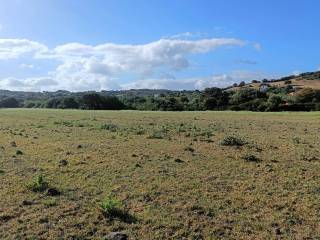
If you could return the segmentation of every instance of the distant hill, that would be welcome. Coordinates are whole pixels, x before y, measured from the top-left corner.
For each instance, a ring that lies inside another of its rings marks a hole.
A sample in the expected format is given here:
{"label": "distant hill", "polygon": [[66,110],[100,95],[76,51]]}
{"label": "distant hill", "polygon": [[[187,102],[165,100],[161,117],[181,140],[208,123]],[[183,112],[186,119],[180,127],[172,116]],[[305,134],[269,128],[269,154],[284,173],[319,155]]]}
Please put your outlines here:
{"label": "distant hill", "polygon": [[293,75],[277,79],[258,81],[254,80],[250,83],[246,83],[245,85],[241,86],[231,87],[227,89],[235,91],[241,88],[245,87],[249,88],[258,89],[263,85],[266,85],[271,87],[282,88],[288,86],[292,86],[295,90],[296,95],[299,91],[300,91],[305,88],[310,88],[318,90],[320,90],[320,71],[316,71],[318,72],[311,72],[303,73],[299,75]]}
{"label": "distant hill", "polygon": [[[288,86],[292,86],[295,90],[296,93],[305,88],[310,88],[320,90],[320,71],[315,72],[311,72],[303,73],[299,75],[294,75],[285,77],[278,79],[274,79],[268,80],[266,79],[262,81],[252,80],[252,82],[248,83],[237,84],[237,86],[231,86],[224,89],[230,91],[235,91],[241,88],[248,88],[259,89],[262,85],[266,85],[272,87],[278,88],[282,88]],[[42,92],[8,91],[10,90],[0,90],[0,99],[11,97],[13,97],[19,100],[33,100],[38,99],[38,100],[51,98],[68,97],[80,97],[88,93],[96,93],[93,91],[73,92],[62,90],[51,92],[46,91]],[[106,91],[96,92],[105,96],[128,97],[152,97],[160,95],[174,95],[180,93],[185,93],[200,92],[198,91],[184,91],[161,89],[132,89],[128,90],[122,90]]]}

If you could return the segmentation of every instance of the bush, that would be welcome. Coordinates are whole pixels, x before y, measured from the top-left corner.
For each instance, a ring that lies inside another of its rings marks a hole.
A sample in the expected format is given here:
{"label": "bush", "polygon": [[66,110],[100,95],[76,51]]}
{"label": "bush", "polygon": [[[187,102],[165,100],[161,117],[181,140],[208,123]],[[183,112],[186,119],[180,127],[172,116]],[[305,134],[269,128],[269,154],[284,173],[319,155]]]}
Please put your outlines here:
{"label": "bush", "polygon": [[228,136],[224,138],[220,143],[221,145],[226,146],[242,146],[246,144],[247,142],[242,139],[238,137],[232,136]]}
{"label": "bush", "polygon": [[0,108],[17,108],[21,105],[19,103],[15,98],[11,97],[10,98],[6,98],[0,101]]}
{"label": "bush", "polygon": [[283,101],[281,96],[279,95],[277,95],[271,94],[268,99],[267,102],[267,110],[270,111],[279,111],[279,107],[280,105]]}

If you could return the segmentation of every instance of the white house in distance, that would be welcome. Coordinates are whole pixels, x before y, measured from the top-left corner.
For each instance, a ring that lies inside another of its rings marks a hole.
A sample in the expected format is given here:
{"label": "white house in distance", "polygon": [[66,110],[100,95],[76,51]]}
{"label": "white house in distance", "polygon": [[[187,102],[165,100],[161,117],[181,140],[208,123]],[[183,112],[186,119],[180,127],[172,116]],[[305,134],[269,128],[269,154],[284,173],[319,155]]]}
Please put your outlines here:
{"label": "white house in distance", "polygon": [[269,87],[269,85],[267,84],[261,84],[259,88],[259,91],[264,93],[268,91]]}

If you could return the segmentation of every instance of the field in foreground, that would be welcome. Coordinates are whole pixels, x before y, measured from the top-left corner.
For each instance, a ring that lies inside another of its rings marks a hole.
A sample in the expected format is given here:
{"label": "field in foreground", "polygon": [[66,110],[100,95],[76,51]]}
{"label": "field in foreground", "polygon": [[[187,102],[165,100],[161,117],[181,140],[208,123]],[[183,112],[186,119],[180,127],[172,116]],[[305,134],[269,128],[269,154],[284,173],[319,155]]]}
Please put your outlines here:
{"label": "field in foreground", "polygon": [[[0,110],[0,239],[101,239],[112,231],[123,231],[132,239],[320,239],[320,113],[184,112],[177,113],[163,112],[30,110],[9,110]],[[99,205],[108,196],[118,200],[121,211],[125,212],[125,217],[103,215]],[[36,191],[30,187],[36,177],[42,175],[49,188],[57,190],[61,194],[45,191]]]}

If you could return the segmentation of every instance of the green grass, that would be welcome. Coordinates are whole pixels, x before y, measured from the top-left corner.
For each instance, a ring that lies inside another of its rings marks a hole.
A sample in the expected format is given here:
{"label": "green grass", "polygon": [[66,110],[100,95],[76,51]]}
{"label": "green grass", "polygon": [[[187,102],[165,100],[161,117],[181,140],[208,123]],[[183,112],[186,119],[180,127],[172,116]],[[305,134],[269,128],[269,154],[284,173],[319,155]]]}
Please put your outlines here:
{"label": "green grass", "polygon": [[[130,239],[320,239],[320,163],[319,112],[305,113],[200,112],[149,112],[127,111],[88,111],[32,109],[1,109],[0,115],[0,239],[102,239],[111,231],[125,231]],[[230,136],[236,136],[247,143],[240,147],[224,146],[219,143]],[[63,194],[52,198],[41,192],[43,185],[59,186]],[[61,166],[61,160],[67,161],[66,165]],[[16,155],[18,149],[23,155]],[[105,199],[105,195],[114,197]],[[45,176],[40,181],[39,175]]]}

